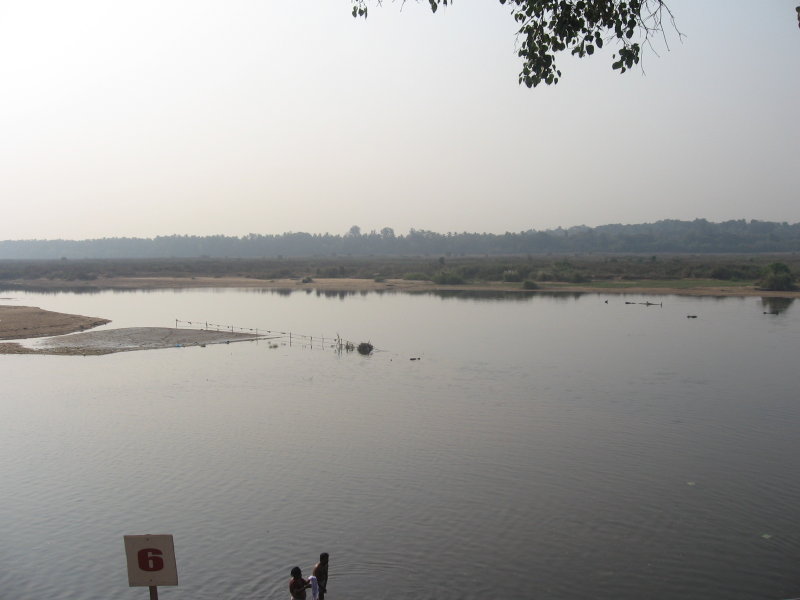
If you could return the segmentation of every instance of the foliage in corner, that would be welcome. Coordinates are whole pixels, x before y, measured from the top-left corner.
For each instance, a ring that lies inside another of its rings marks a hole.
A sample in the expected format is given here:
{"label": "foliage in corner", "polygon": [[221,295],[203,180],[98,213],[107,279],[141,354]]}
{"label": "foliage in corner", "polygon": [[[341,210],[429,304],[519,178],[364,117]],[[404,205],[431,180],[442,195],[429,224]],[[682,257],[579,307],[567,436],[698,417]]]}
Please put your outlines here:
{"label": "foliage in corner", "polygon": [[[517,53],[523,63],[518,82],[530,88],[543,83],[549,85],[558,84],[562,72],[556,66],[556,53],[569,50],[571,54],[580,57],[590,56],[606,45],[615,45],[617,49],[612,58],[612,68],[622,73],[639,64],[643,45],[649,45],[654,36],[665,36],[664,23],[665,18],[675,27],[674,17],[664,0],[499,0],[500,4],[509,7],[511,15],[518,26],[518,44]],[[352,0],[354,17],[367,17],[369,0]],[[452,4],[452,0],[428,0],[434,13],[440,5]]]}

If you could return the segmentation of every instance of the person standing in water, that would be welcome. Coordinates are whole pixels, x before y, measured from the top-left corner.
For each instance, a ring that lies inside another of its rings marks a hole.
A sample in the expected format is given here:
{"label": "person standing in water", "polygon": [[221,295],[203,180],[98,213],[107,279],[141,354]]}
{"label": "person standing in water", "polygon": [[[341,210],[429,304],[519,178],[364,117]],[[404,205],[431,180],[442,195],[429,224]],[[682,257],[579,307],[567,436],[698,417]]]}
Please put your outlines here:
{"label": "person standing in water", "polygon": [[328,571],[329,555],[326,551],[320,554],[319,562],[315,566],[312,574],[317,580],[319,588],[319,600],[323,600],[327,591]]}
{"label": "person standing in water", "polygon": [[297,565],[291,569],[291,579],[289,585],[290,596],[294,600],[306,600],[306,589],[310,587],[311,585],[308,580],[303,578],[301,570]]}

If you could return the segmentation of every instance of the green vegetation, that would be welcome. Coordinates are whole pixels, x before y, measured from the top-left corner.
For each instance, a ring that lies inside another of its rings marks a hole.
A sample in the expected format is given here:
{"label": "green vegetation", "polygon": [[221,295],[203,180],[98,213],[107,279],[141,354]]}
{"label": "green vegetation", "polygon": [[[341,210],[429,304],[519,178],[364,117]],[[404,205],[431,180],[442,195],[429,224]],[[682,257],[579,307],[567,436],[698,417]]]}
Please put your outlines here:
{"label": "green vegetation", "polygon": [[430,281],[443,285],[481,284],[491,282],[521,283],[524,290],[563,284],[575,284],[601,289],[640,287],[738,287],[757,284],[771,290],[794,289],[794,274],[800,269],[800,254],[766,255],[658,255],[654,261],[652,255],[587,255],[561,256],[549,255],[461,257],[448,257],[444,269],[438,257],[343,257],[228,259],[24,260],[0,260],[0,281],[48,279],[89,283],[100,278],[131,277],[174,277],[178,278],[231,276],[266,280],[289,279],[310,283],[319,278],[356,278],[379,281],[394,279]]}
{"label": "green vegetation", "polygon": [[[557,84],[562,75],[556,64],[556,54],[568,51],[571,55],[581,57],[590,56],[607,44],[617,50],[612,56],[612,68],[622,73],[639,63],[642,44],[653,46],[653,39],[665,34],[663,21],[673,22],[672,14],[664,0],[611,0],[604,2],[587,2],[583,0],[500,0],[508,9],[517,29],[518,42],[516,51],[523,63],[518,82],[532,88],[542,83],[549,85]],[[368,17],[369,0],[352,0],[352,13],[354,17]],[[427,0],[435,13],[440,5],[447,6],[453,0]]]}
{"label": "green vegetation", "polygon": [[[517,28],[517,40],[516,51],[523,63],[518,82],[532,88],[542,83],[549,85],[557,84],[562,75],[556,64],[556,54],[565,52],[578,57],[592,56],[606,45],[613,46],[616,50],[612,55],[612,69],[623,73],[639,64],[642,48],[654,46],[654,39],[667,38],[664,22],[669,23],[679,36],[673,15],[666,0],[499,0],[500,4],[506,6]],[[369,0],[352,0],[352,16],[366,18],[368,14]],[[454,0],[427,0],[434,14],[441,5],[452,4]],[[800,24],[800,6],[797,6],[797,17]],[[378,6],[381,0],[374,0]]]}
{"label": "green vegetation", "polygon": [[430,274],[421,272],[411,272],[405,273],[399,278],[406,280],[413,281],[421,281],[430,280],[431,277]]}
{"label": "green vegetation", "polygon": [[442,285],[461,285],[467,283],[467,281],[460,273],[447,270],[442,270],[430,277],[433,282]]}
{"label": "green vegetation", "polygon": [[796,289],[795,278],[787,264],[780,262],[774,262],[766,266],[763,277],[758,284],[760,288],[772,291],[790,291]]}

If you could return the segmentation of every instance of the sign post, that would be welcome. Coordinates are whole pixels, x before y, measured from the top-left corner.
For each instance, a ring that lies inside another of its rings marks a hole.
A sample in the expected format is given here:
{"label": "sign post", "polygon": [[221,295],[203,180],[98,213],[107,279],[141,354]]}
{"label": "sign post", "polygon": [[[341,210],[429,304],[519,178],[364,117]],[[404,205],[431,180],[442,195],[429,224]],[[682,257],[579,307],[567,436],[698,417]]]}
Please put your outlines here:
{"label": "sign post", "polygon": [[173,535],[124,535],[124,541],[128,570],[129,586],[149,586],[150,600],[158,600],[157,586],[177,586],[178,582],[173,539]]}

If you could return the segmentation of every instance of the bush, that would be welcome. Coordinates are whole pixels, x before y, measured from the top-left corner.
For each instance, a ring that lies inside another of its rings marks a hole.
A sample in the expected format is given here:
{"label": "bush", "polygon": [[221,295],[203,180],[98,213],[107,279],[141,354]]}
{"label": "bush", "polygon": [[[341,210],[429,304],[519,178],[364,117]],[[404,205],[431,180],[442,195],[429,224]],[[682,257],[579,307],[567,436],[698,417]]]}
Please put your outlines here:
{"label": "bush", "polygon": [[710,274],[710,278],[721,280],[729,280],[734,279],[734,275],[731,269],[725,266],[720,266],[713,269]]}
{"label": "bush", "polygon": [[523,289],[528,290],[534,290],[539,289],[539,285],[535,282],[531,280],[525,280],[523,283]]}
{"label": "bush", "polygon": [[405,273],[402,277],[402,279],[407,280],[415,280],[428,281],[431,279],[429,275],[424,273],[418,272],[411,272],[409,273]]}
{"label": "bush", "polygon": [[795,280],[793,275],[787,265],[783,263],[772,263],[766,267],[763,277],[759,283],[759,287],[766,290],[777,291],[790,291],[796,289]]}
{"label": "bush", "polygon": [[575,283],[587,283],[591,281],[589,277],[582,273],[574,272],[569,275],[566,279],[568,282]]}
{"label": "bush", "polygon": [[432,281],[435,283],[443,285],[456,285],[465,284],[466,281],[460,274],[445,270],[443,270],[433,276]]}

